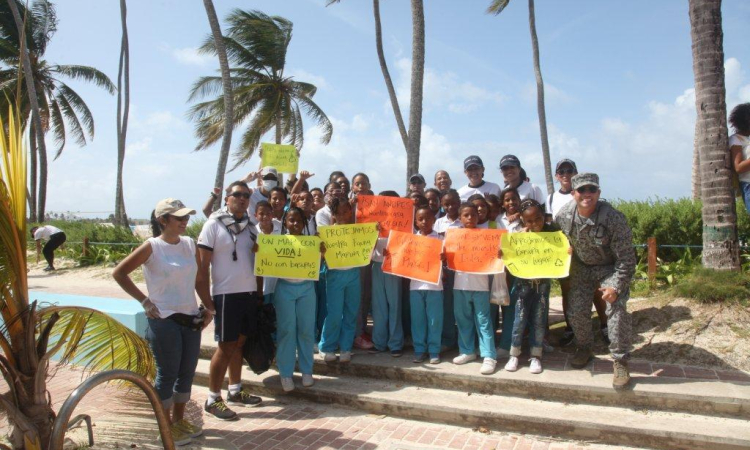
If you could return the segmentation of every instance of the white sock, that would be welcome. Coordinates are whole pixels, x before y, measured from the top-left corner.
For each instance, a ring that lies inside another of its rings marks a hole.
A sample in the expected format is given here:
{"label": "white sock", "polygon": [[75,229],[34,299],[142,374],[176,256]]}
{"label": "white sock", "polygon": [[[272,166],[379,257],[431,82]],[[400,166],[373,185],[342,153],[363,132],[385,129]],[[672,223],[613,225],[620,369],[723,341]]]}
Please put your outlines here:
{"label": "white sock", "polygon": [[236,383],[238,384],[232,384],[228,386],[228,389],[229,393],[233,395],[238,393],[242,388],[242,384],[240,383]]}
{"label": "white sock", "polygon": [[220,392],[215,392],[209,391],[209,393],[207,403],[209,405],[216,401],[221,395]]}

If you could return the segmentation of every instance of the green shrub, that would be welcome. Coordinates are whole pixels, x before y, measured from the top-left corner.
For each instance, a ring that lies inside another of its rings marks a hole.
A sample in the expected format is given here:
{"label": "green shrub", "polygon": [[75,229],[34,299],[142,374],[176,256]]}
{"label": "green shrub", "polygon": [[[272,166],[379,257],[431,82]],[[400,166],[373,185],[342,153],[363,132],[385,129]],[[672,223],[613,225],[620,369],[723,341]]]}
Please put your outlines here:
{"label": "green shrub", "polygon": [[190,237],[197,241],[199,235],[202,228],[206,221],[206,219],[199,219],[191,222],[186,229],[185,235]]}
{"label": "green shrub", "polygon": [[719,271],[698,267],[688,276],[677,283],[674,288],[674,294],[681,297],[691,298],[703,303],[724,302],[739,302],[746,305],[750,296],[750,275],[744,272],[724,271]]}

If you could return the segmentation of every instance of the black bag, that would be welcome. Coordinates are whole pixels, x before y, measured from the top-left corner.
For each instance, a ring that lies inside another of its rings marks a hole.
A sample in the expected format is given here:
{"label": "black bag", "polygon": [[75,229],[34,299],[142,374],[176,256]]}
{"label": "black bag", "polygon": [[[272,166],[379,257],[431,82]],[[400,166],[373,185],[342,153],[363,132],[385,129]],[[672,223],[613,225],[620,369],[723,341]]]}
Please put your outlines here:
{"label": "black bag", "polygon": [[272,335],[276,330],[276,315],[274,307],[270,304],[258,306],[257,324],[254,335],[248,336],[243,348],[243,357],[252,371],[256,374],[261,374],[269,369],[274,358],[276,349]]}

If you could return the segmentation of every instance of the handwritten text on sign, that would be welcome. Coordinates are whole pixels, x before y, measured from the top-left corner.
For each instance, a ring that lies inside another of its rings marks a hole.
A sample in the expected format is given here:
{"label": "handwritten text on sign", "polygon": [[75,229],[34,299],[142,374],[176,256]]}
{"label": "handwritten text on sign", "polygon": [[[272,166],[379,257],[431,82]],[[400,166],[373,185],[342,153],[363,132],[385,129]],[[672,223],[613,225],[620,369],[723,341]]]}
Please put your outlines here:
{"label": "handwritten text on sign", "polygon": [[378,234],[376,224],[366,224],[323,226],[318,227],[318,232],[326,247],[325,259],[329,268],[336,269],[359,267],[369,264],[372,252],[377,241]]}
{"label": "handwritten text on sign", "polygon": [[556,232],[544,232],[536,233],[528,232],[508,234],[502,237],[503,259],[508,269],[515,277],[528,279],[547,278],[563,278],[569,275],[571,257],[568,253],[569,243],[562,231]]}
{"label": "handwritten text on sign", "polygon": [[502,273],[504,269],[502,260],[498,258],[498,251],[500,247],[501,236],[506,233],[506,230],[492,229],[474,229],[452,228],[447,230],[445,241],[445,250],[448,267],[453,270],[469,273],[484,274]]}
{"label": "handwritten text on sign", "polygon": [[441,260],[442,246],[442,240],[398,231],[391,231],[387,246],[387,254],[384,259],[382,268],[384,272],[432,284],[438,284],[442,275],[442,264]]}
{"label": "handwritten text on sign", "polygon": [[356,223],[367,223],[376,222],[380,224],[380,237],[388,237],[390,230],[395,230],[409,233],[413,233],[413,224],[414,204],[412,199],[384,196],[374,196],[360,195],[357,198],[356,215]]}
{"label": "handwritten text on sign", "polygon": [[255,268],[254,272],[256,276],[263,276],[302,280],[318,280],[320,265],[320,238],[313,236],[269,235],[260,234],[257,239],[258,247],[255,258]]}
{"label": "handwritten text on sign", "polygon": [[297,173],[299,160],[296,148],[292,145],[284,145],[278,144],[262,143],[262,167],[272,166],[280,173],[288,173],[292,174]]}

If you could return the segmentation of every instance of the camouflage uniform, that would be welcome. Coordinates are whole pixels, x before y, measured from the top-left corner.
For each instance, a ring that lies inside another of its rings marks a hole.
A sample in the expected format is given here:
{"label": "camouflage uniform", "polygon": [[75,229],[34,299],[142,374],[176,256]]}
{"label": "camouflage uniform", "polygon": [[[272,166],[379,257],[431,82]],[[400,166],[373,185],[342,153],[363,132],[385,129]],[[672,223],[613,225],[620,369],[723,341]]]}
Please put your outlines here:
{"label": "camouflage uniform", "polygon": [[615,209],[607,202],[599,200],[594,214],[587,218],[581,217],[577,212],[577,203],[572,201],[565,205],[555,218],[555,222],[567,236],[574,250],[571,267],[571,282],[569,319],[579,348],[590,350],[593,342],[591,323],[592,300],[597,289],[601,287],[612,287],[618,292],[617,299],[614,303],[606,302],[606,313],[608,320],[608,335],[611,342],[609,349],[614,359],[626,361],[629,357],[632,334],[631,318],[625,306],[629,297],[629,286],[636,267],[636,257],[632,242],[632,234],[624,215]]}

